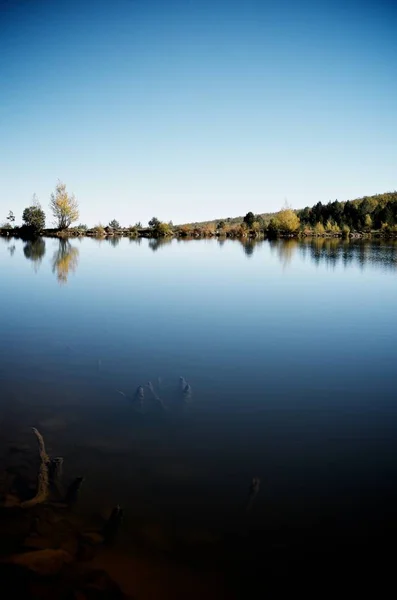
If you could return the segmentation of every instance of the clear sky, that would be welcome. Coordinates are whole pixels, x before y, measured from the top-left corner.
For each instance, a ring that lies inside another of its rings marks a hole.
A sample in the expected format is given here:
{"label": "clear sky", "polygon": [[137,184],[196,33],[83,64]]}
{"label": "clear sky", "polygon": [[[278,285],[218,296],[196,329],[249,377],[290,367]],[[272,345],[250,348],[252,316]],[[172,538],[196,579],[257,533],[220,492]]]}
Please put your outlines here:
{"label": "clear sky", "polygon": [[391,1],[195,0],[0,0],[0,223],[11,208],[19,221],[34,192],[47,210],[50,195],[59,177],[80,202],[81,221],[91,225],[117,218],[124,226],[155,217],[176,223],[276,210],[287,201],[295,208],[336,199],[344,200],[397,188],[397,6]]}

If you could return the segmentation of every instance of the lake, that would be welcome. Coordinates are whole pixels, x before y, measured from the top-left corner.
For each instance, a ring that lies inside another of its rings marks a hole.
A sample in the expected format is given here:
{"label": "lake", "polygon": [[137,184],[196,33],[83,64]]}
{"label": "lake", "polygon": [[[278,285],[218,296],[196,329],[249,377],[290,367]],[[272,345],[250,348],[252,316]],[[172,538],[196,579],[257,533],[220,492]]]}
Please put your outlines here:
{"label": "lake", "polygon": [[[41,431],[50,455],[64,457],[64,482],[69,483],[77,476],[85,477],[75,511],[83,515],[108,515],[117,503],[124,509],[125,517],[119,543],[126,553],[136,542],[170,555],[178,546],[192,548],[195,539],[214,548],[215,563],[221,552],[220,538],[227,546],[237,539],[264,540],[278,548],[308,540],[351,540],[378,539],[396,526],[397,478],[397,412],[396,408],[397,354],[397,242],[329,239],[264,241],[108,239],[41,239],[33,243],[5,237],[0,238],[1,314],[0,379],[1,471],[11,465],[35,473],[31,461],[38,449],[31,428]],[[260,490],[249,503],[251,478],[260,477]],[[143,402],[136,390],[143,385]]]}

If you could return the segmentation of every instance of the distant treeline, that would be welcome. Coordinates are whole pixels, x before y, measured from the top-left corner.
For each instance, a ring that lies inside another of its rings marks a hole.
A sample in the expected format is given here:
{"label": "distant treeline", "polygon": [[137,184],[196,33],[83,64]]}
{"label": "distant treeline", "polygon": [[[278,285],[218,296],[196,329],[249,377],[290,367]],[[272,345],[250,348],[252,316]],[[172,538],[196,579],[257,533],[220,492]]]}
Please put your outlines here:
{"label": "distant treeline", "polygon": [[205,235],[214,232],[239,237],[249,235],[254,237],[260,234],[271,236],[285,236],[314,235],[318,236],[333,235],[368,234],[374,231],[397,234],[397,191],[372,196],[368,196],[350,201],[342,202],[336,200],[323,205],[320,201],[312,207],[296,210],[286,207],[277,213],[254,215],[251,211],[243,217],[232,218],[183,225],[178,228],[182,234]]}
{"label": "distant treeline", "polygon": [[15,226],[15,215],[10,211],[5,224],[0,229],[0,234],[7,235],[12,231],[14,236],[27,231],[37,235],[57,235],[61,236],[82,235],[100,237],[121,236],[159,238],[174,237],[190,237],[195,238],[216,236],[237,238],[319,236],[351,236],[370,235],[397,236],[397,191],[341,202],[337,200],[323,204],[319,202],[312,207],[296,210],[286,206],[277,213],[254,214],[250,210],[245,216],[194,223],[174,225],[172,221],[164,222],[155,217],[149,220],[147,228],[139,222],[124,228],[115,218],[106,226],[99,224],[89,229],[84,223],[71,228],[72,223],[79,218],[78,205],[73,195],[67,194],[65,184],[58,182],[55,193],[51,197],[50,206],[57,223],[57,229],[45,229],[45,214],[36,198],[30,207],[24,210],[22,218],[24,225],[20,227]]}
{"label": "distant treeline", "polygon": [[344,227],[356,232],[373,230],[392,229],[396,228],[397,224],[397,191],[393,192],[364,197],[352,201],[340,202],[336,200],[327,204],[318,203],[312,207],[307,207],[297,212],[302,227],[314,228],[319,225],[324,227],[325,230],[332,230],[332,225],[341,231]]}

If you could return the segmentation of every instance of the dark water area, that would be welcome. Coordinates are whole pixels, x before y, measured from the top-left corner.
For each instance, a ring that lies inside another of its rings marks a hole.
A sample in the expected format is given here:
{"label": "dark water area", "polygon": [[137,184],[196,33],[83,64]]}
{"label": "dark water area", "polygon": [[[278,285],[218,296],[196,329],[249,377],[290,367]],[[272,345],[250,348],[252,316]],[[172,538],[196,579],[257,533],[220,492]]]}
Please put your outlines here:
{"label": "dark water area", "polygon": [[[103,560],[116,566],[111,573],[125,585],[139,548],[148,555],[144,579],[135,576],[132,593],[136,598],[243,597],[247,582],[263,581],[263,592],[297,570],[305,586],[308,565],[327,575],[333,561],[351,555],[360,556],[361,567],[375,548],[378,556],[392,544],[397,530],[397,414],[396,405],[397,357],[397,243],[389,241],[336,240],[332,239],[264,241],[77,239],[70,242],[47,238],[32,242],[0,237],[0,428],[0,472],[18,474],[11,491],[15,496],[32,495],[37,471],[37,444],[30,428],[37,427],[43,436],[49,455],[63,457],[65,486],[78,476],[85,477],[73,514],[80,519],[107,518],[116,504],[122,506],[125,516],[117,540]],[[259,492],[249,500],[252,477],[260,478]],[[148,581],[157,578],[161,589],[153,589]]]}

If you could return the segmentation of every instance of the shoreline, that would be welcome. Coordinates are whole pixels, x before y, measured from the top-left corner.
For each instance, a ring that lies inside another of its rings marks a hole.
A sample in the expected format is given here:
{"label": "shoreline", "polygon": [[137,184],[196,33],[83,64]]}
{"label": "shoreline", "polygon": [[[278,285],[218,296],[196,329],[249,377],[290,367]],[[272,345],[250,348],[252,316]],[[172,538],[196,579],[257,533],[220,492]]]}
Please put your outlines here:
{"label": "shoreline", "polygon": [[271,236],[264,232],[256,232],[248,231],[237,235],[233,232],[226,232],[218,231],[202,233],[195,232],[189,233],[178,230],[166,235],[158,235],[149,228],[131,231],[130,229],[123,229],[110,231],[105,229],[99,232],[94,229],[85,230],[71,229],[62,231],[54,229],[46,229],[36,234],[32,234],[21,228],[7,229],[9,228],[0,228],[0,236],[7,237],[12,237],[24,239],[30,239],[34,237],[43,237],[64,239],[84,237],[89,237],[99,239],[117,238],[126,237],[134,239],[142,238],[153,239],[210,239],[214,238],[227,239],[250,239],[259,240],[320,238],[333,239],[397,239],[397,232],[387,232],[379,230],[375,230],[370,232],[356,232],[352,231],[345,235],[341,233],[327,233],[317,234],[309,232],[298,232],[295,234],[283,234],[281,233],[276,236]]}

